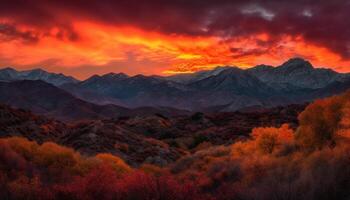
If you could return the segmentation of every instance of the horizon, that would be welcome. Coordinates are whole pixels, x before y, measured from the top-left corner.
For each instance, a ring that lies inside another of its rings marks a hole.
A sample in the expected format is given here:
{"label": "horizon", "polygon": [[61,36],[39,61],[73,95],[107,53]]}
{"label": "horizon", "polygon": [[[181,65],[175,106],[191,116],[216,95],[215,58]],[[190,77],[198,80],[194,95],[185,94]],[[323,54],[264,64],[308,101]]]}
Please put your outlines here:
{"label": "horizon", "polygon": [[162,75],[197,71],[211,69],[217,66],[234,66],[245,68],[263,63],[275,66],[291,57],[302,57],[317,66],[330,67],[337,72],[350,72],[349,23],[345,19],[350,17],[349,11],[350,3],[345,1],[308,3],[302,2],[277,1],[261,2],[256,0],[248,1],[213,1],[209,0],[187,3],[181,0],[165,1],[154,0],[145,2],[133,1],[83,1],[85,2],[31,0],[26,2],[4,1],[0,9],[0,66],[11,66],[19,70],[34,68],[38,66],[48,71],[67,74],[83,79],[94,74],[104,74],[110,72],[122,72],[127,74]]}
{"label": "horizon", "polygon": [[103,76],[111,73],[116,74],[124,74],[130,77],[141,75],[149,77],[155,76],[168,77],[178,75],[187,75],[194,74],[198,72],[216,70],[214,69],[227,67],[234,68],[238,68],[244,70],[250,69],[262,65],[270,66],[274,68],[276,68],[282,66],[282,65],[290,60],[295,59],[300,59],[310,63],[313,68],[316,69],[329,69],[334,71],[338,73],[345,74],[350,72],[344,72],[335,70],[330,66],[317,66],[313,65],[313,63],[301,57],[292,57],[275,66],[262,63],[244,68],[241,68],[237,66],[228,65],[222,66],[215,66],[209,69],[205,69],[197,71],[189,72],[182,72],[171,74],[143,74],[139,73],[134,74],[130,74],[120,71],[112,71],[101,73],[90,74],[90,75],[83,78],[81,78],[72,74],[69,74],[47,70],[45,68],[37,67],[25,69],[16,69],[18,68],[12,66],[8,66],[0,67],[0,70],[9,69],[13,69],[19,72],[31,71],[36,70],[43,70],[49,73],[62,74],[69,77],[73,77],[75,79],[79,81],[83,81],[88,79],[96,75],[101,76]]}

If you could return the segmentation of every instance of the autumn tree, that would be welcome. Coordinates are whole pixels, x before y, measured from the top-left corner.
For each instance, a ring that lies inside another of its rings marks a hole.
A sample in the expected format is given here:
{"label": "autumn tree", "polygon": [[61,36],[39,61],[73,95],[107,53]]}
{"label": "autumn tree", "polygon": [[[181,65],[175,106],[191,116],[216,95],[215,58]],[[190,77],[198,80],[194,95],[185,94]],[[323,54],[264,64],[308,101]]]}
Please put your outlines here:
{"label": "autumn tree", "polygon": [[266,127],[254,128],[252,132],[252,136],[258,150],[264,153],[271,153],[278,148],[281,148],[282,145],[286,145],[292,143],[293,141],[293,136],[294,138],[293,132],[286,123],[279,128],[271,127]]}
{"label": "autumn tree", "polygon": [[346,110],[344,109],[346,104],[350,99],[350,92],[346,93],[346,94],[325,99],[316,101],[308,106],[299,116],[299,126],[296,133],[296,138],[300,146],[304,149],[310,151],[317,149],[321,149],[325,145],[333,147],[336,144],[337,132],[340,127],[341,123],[344,119],[343,118]]}

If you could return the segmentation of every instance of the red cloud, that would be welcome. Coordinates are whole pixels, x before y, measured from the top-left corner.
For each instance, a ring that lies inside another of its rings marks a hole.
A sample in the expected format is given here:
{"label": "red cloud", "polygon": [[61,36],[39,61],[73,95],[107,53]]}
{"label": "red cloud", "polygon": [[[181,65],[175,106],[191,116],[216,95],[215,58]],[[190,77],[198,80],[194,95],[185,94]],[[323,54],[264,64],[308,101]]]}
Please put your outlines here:
{"label": "red cloud", "polygon": [[[309,59],[317,64],[338,67],[345,71],[350,59],[350,21],[345,19],[350,18],[350,4],[346,0],[309,2],[301,1],[270,1],[263,3],[257,0],[245,1],[212,0],[192,1],[176,0],[170,1],[153,0],[149,1],[123,0],[119,1],[105,0],[97,1],[35,0],[4,0],[0,8],[0,20],[6,22],[6,29],[0,29],[0,38],[6,38],[0,44],[0,49],[6,49],[6,53],[0,53],[3,63],[30,66],[36,64],[49,63],[58,66],[104,66],[121,61],[127,63],[129,51],[136,56],[136,62],[150,64],[144,67],[150,69],[151,65],[168,67],[148,70],[149,73],[160,73],[165,70],[175,71],[180,68],[189,71],[220,65],[235,64],[243,67],[264,62],[268,64],[276,64],[290,56],[302,56]],[[129,32],[122,27],[132,27],[135,31],[130,36],[133,40],[128,39]],[[19,44],[18,41],[35,41],[36,44]],[[11,49],[18,51],[20,47],[21,56],[15,53],[11,54]],[[261,40],[261,34],[268,37]],[[138,72],[147,73],[144,69]],[[124,71],[137,72],[129,69]],[[26,57],[32,57],[30,62]]]}

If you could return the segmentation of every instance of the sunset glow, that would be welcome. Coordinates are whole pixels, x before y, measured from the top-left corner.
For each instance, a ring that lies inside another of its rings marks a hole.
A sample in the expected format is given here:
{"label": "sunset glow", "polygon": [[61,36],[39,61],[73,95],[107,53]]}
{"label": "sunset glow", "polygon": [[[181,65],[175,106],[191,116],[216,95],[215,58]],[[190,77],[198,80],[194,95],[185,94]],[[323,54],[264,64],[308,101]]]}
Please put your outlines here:
{"label": "sunset glow", "polygon": [[[329,45],[320,41],[310,39],[307,34],[290,33],[286,32],[275,34],[271,31],[262,29],[246,34],[229,35],[220,32],[209,34],[207,29],[202,30],[205,34],[187,34],[180,31],[164,32],[161,27],[143,27],[133,23],[111,23],[101,20],[89,19],[85,16],[73,18],[68,10],[66,13],[61,13],[62,21],[69,21],[68,25],[62,25],[64,22],[57,22],[47,25],[28,23],[23,22],[24,19],[17,19],[11,16],[0,16],[0,63],[2,67],[10,66],[20,69],[27,69],[39,67],[55,72],[61,72],[76,76],[78,78],[83,79],[95,73],[100,74],[111,72],[124,72],[131,75],[138,74],[154,74],[163,75],[194,72],[200,70],[213,68],[217,66],[227,65],[247,68],[260,64],[279,65],[284,61],[292,57],[302,57],[310,61],[314,66],[329,67],[341,72],[350,72],[350,59]],[[277,20],[277,16],[261,11],[254,7],[254,9],[243,9],[241,14],[247,17],[255,13],[260,14],[252,19],[247,18],[254,21],[264,20],[264,23],[272,23]],[[245,23],[236,25],[245,26],[249,30],[251,25]],[[312,18],[310,13],[303,18]],[[183,25],[183,21],[178,26]]]}

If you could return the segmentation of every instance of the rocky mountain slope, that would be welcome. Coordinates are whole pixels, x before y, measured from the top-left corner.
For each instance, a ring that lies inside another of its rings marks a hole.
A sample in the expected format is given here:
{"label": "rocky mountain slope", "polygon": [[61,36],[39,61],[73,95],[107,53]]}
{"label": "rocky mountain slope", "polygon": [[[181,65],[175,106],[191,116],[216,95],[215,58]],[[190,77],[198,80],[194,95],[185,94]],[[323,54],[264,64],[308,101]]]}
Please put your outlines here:
{"label": "rocky mountain slope", "polygon": [[349,79],[349,74],[344,74],[338,73],[330,69],[320,68],[319,69],[315,68],[307,61],[298,58],[294,58],[289,60],[281,65],[277,67],[268,66],[264,65],[257,66],[253,68],[247,70],[248,72],[256,77],[263,82],[271,86],[276,85],[282,86],[284,85],[288,85],[296,87],[303,88],[317,89],[325,87],[330,84],[336,81],[342,82]]}
{"label": "rocky mountain slope", "polygon": [[71,120],[94,119],[116,118],[117,117],[124,116],[147,115],[157,113],[165,115],[169,115],[186,114],[186,111],[163,107],[156,108],[148,107],[143,107],[132,109],[110,104],[106,105],[98,105],[82,100],[55,86],[42,81],[37,81],[23,80],[25,81],[7,82],[0,82],[0,103],[7,104],[19,108],[27,109],[39,114],[43,114],[47,116],[62,120]]}
{"label": "rocky mountain slope", "polygon": [[262,108],[267,108],[281,105],[296,104],[302,104],[306,102],[310,102],[315,99],[335,95],[345,91],[350,87],[350,75],[339,73],[329,69],[319,68],[315,68],[307,61],[300,58],[293,58],[276,67],[261,65],[248,69],[243,69],[227,66],[199,72],[191,74],[184,74],[165,77],[155,76],[147,76],[141,75],[131,76],[121,73],[117,74],[113,73],[102,75],[95,75],[83,81],[78,82],[74,81],[59,85],[60,88],[85,101],[101,105],[108,105],[112,104],[129,108],[148,107],[170,107],[182,110],[196,111],[229,112],[243,109]]}
{"label": "rocky mountain slope", "polygon": [[[68,84],[61,86],[66,90],[88,101],[100,104],[109,103],[130,107],[147,106],[165,106],[194,111],[207,111],[207,110],[224,112],[257,107],[274,107],[280,105],[284,105],[309,102],[318,98],[334,95],[345,91],[349,88],[347,83],[350,79],[350,75],[338,73],[330,69],[314,68],[309,62],[299,58],[293,58],[279,66],[275,67],[263,65],[257,66],[246,70],[234,67],[220,67],[210,70],[199,72],[192,74],[184,74],[165,77],[157,77],[153,76],[149,77],[140,75],[132,77],[120,74],[109,74],[102,76],[94,76],[82,82],[73,84]],[[325,88],[329,88],[336,83],[341,89],[332,91]],[[327,90],[326,95],[321,95]]]}
{"label": "rocky mountain slope", "polygon": [[75,83],[79,82],[78,80],[70,76],[66,76],[60,73],[60,74],[53,73],[47,72],[41,69],[37,69],[22,71],[18,71],[12,68],[3,68],[5,69],[0,69],[0,81],[8,81],[29,80],[41,80],[52,84],[57,86],[70,83]]}

